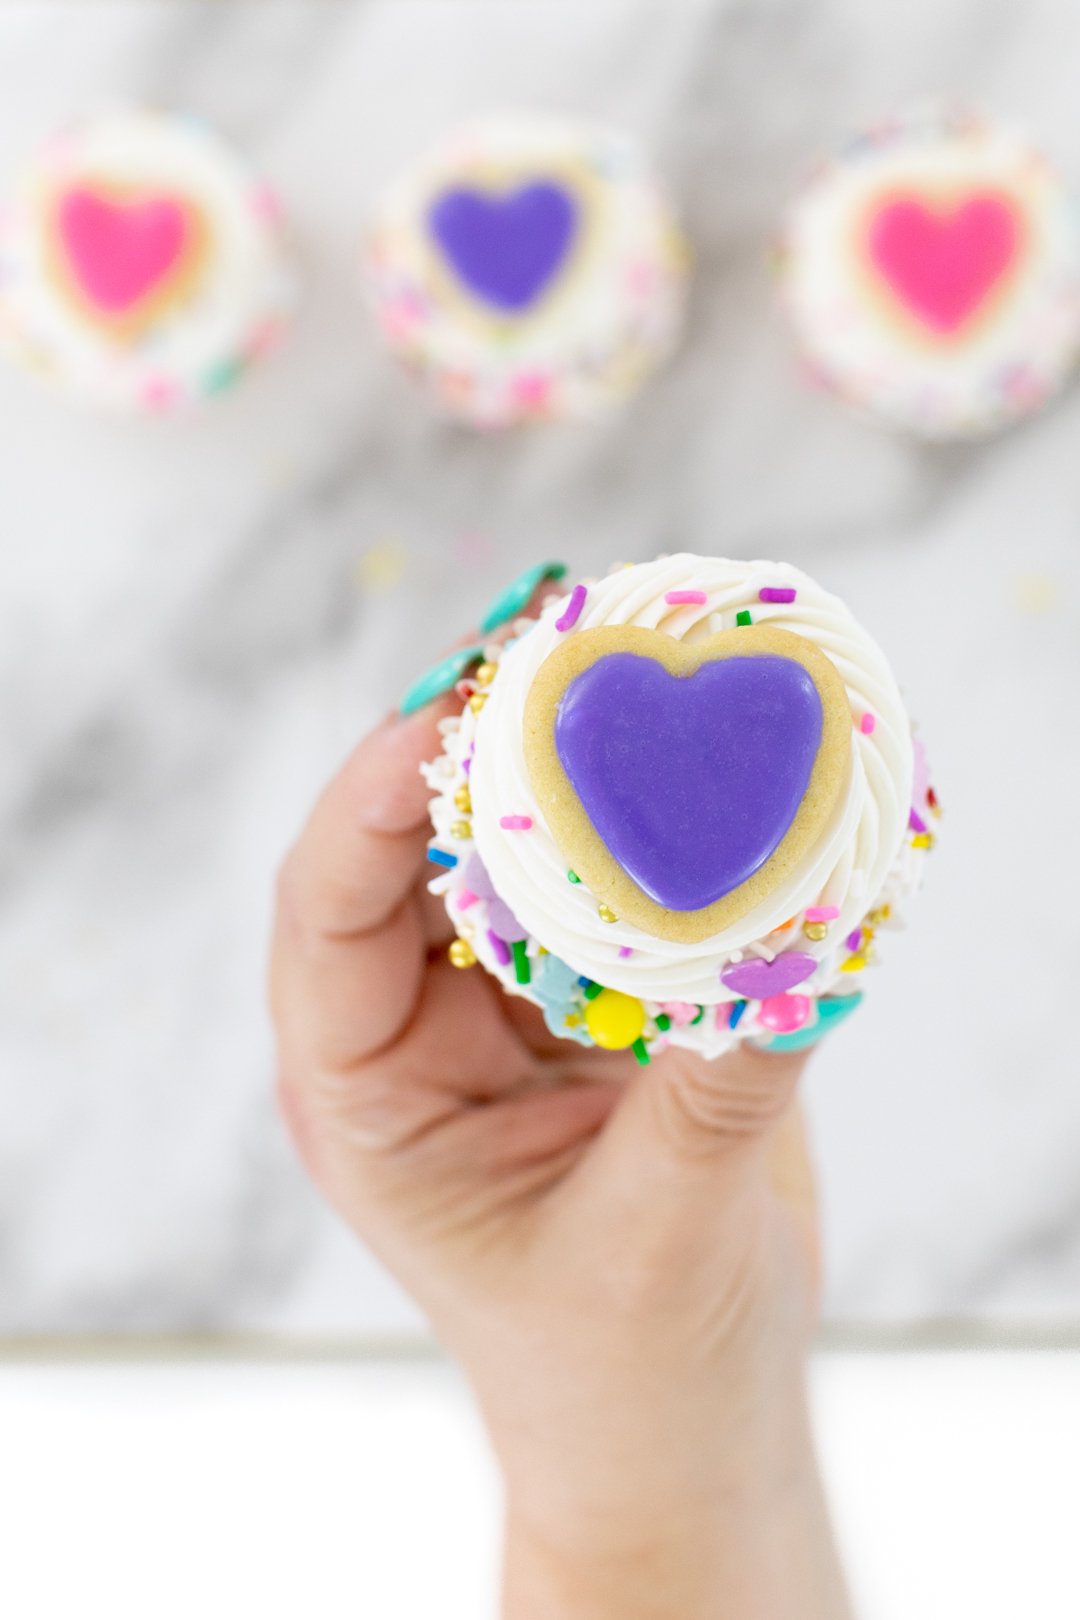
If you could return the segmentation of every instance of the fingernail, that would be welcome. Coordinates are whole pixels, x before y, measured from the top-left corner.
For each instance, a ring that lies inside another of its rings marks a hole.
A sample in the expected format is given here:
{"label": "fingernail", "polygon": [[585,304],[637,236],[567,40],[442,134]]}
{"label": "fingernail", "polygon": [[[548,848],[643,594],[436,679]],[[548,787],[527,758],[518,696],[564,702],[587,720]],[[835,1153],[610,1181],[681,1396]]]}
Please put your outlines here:
{"label": "fingernail", "polygon": [[407,716],[426,706],[453,689],[458,681],[469,668],[483,660],[484,650],[482,645],[475,645],[452,652],[422,674],[407,690],[399,705],[399,715]]}
{"label": "fingernail", "polygon": [[842,997],[828,997],[820,1000],[817,1005],[817,1022],[807,1027],[787,1034],[775,1036],[766,1042],[758,1043],[762,1050],[773,1052],[793,1052],[811,1048],[831,1030],[843,1022],[854,1012],[864,999],[862,992]]}
{"label": "fingernail", "polygon": [[481,620],[480,628],[486,635],[521,613],[528,604],[537,587],[546,580],[557,581],[563,578],[567,572],[567,565],[557,562],[549,561],[534,566],[520,574],[493,602]]}

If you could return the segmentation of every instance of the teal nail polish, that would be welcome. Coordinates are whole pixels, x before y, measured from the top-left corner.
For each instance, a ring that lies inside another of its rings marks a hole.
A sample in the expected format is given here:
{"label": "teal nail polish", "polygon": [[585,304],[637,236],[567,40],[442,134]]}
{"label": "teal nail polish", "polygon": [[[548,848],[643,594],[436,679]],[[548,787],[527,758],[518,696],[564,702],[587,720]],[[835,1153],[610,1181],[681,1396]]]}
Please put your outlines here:
{"label": "teal nail polish", "polygon": [[803,1050],[811,1047],[830,1030],[846,1020],[857,1008],[865,997],[861,992],[844,997],[826,998],[818,1001],[818,1021],[812,1026],[787,1034],[774,1036],[763,1049],[772,1052],[790,1052]]}
{"label": "teal nail polish", "polygon": [[556,581],[562,579],[568,571],[566,565],[556,562],[546,562],[534,566],[521,574],[500,594],[481,619],[480,628],[486,635],[521,613],[528,604],[536,588],[545,580]]}
{"label": "teal nail polish", "polygon": [[452,690],[468,669],[482,661],[484,649],[481,644],[454,651],[422,674],[407,690],[399,705],[401,715],[406,716],[431,703],[444,694]]}

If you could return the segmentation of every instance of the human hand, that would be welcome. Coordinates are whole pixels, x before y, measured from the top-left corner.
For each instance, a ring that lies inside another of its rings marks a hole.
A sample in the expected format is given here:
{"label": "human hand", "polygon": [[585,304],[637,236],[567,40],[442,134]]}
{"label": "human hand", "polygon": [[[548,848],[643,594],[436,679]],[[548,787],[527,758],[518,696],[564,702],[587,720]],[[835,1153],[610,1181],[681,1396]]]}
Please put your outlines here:
{"label": "human hand", "polygon": [[441,904],[425,892],[426,797],[418,766],[437,752],[436,708],[379,726],[325,791],[281,874],[272,973],[282,1106],[302,1156],[321,1190],[420,1303],[473,1384],[505,1476],[508,1508],[507,1614],[514,1620],[724,1616],[839,1620],[846,1612],[820,1502],[803,1401],[803,1363],[817,1303],[817,1242],[812,1185],[793,1093],[804,1058],[742,1049],[712,1064],[671,1048],[642,1071],[629,1053],[586,1049],[550,1035],[537,1008],[507,994],[479,968],[457,971],[445,956],[452,933]]}

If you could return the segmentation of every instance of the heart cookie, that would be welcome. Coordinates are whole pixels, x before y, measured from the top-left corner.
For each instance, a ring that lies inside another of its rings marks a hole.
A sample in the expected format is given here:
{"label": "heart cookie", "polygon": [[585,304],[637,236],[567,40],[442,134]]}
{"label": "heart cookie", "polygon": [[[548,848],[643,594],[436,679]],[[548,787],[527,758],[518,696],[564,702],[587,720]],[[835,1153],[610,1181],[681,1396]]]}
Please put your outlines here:
{"label": "heart cookie", "polygon": [[549,827],[570,867],[613,914],[659,939],[691,943],[716,935],[765,900],[805,857],[829,822],[847,783],[851,754],[851,717],[845,686],[827,655],[800,635],[763,625],[739,627],[690,644],[642,627],[614,626],[582,631],[561,644],[542,664],[528,694],[523,745],[532,785]]}
{"label": "heart cookie", "polygon": [[866,220],[864,249],[870,267],[903,312],[936,338],[951,339],[962,336],[995,295],[1001,292],[1021,260],[1025,237],[1023,216],[1014,198],[998,190],[976,190],[949,195],[926,194],[914,191],[889,196],[872,207]]}
{"label": "heart cookie", "polygon": [[580,230],[582,205],[570,186],[552,178],[539,178],[502,191],[487,191],[464,185],[445,190],[431,205],[428,218],[432,236],[457,277],[470,294],[500,314],[514,317],[527,312],[565,268]]}
{"label": "heart cookie", "polygon": [[59,193],[53,201],[50,225],[55,265],[61,282],[83,312],[111,329],[128,333],[145,327],[164,307],[187,291],[204,256],[207,234],[200,211],[188,199],[171,193],[120,188],[105,182],[80,181]]}

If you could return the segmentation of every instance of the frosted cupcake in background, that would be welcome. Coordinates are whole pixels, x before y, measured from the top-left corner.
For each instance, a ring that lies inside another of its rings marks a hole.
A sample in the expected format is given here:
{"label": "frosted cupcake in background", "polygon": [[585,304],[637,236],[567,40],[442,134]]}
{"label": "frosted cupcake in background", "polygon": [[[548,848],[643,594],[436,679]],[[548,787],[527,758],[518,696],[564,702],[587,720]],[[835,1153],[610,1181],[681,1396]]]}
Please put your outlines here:
{"label": "frosted cupcake in background", "polygon": [[460,968],[479,963],[510,991],[539,1005],[552,1032],[587,1045],[631,1049],[642,1064],[670,1043],[713,1057],[746,1040],[784,1050],[808,1045],[857,1007],[883,930],[898,923],[901,904],[920,884],[938,810],[922,753],[886,658],[841,602],[790,565],[678,555],[624,568],[566,591],[554,569],[539,620],[512,620],[509,641],[494,639],[451,655],[416,692],[425,699],[457,683],[463,713],[440,723],[444,749],[425,771],[431,790],[433,892],[442,896],[457,934],[450,957]]}
{"label": "frosted cupcake in background", "polygon": [[812,381],[900,428],[931,439],[977,436],[998,429],[1040,407],[1065,381],[1080,348],[1080,215],[1047,162],[1018,133],[967,114],[929,110],[867,129],[810,175],[790,211],[777,256],[783,299]]}
{"label": "frosted cupcake in background", "polygon": [[519,115],[489,118],[449,135],[390,189],[375,214],[365,245],[363,267],[366,289],[384,338],[407,367],[424,381],[444,409],[480,427],[500,427],[529,420],[587,416],[626,398],[671,351],[680,333],[685,295],[687,250],[669,208],[631,139],[601,128],[551,117]]}
{"label": "frosted cupcake in background", "polygon": [[24,171],[0,211],[0,347],[15,363],[96,405],[157,412],[193,404],[226,390],[276,340],[293,303],[293,281],[284,258],[276,200],[217,135],[192,119],[147,110],[103,115],[53,137]]}

